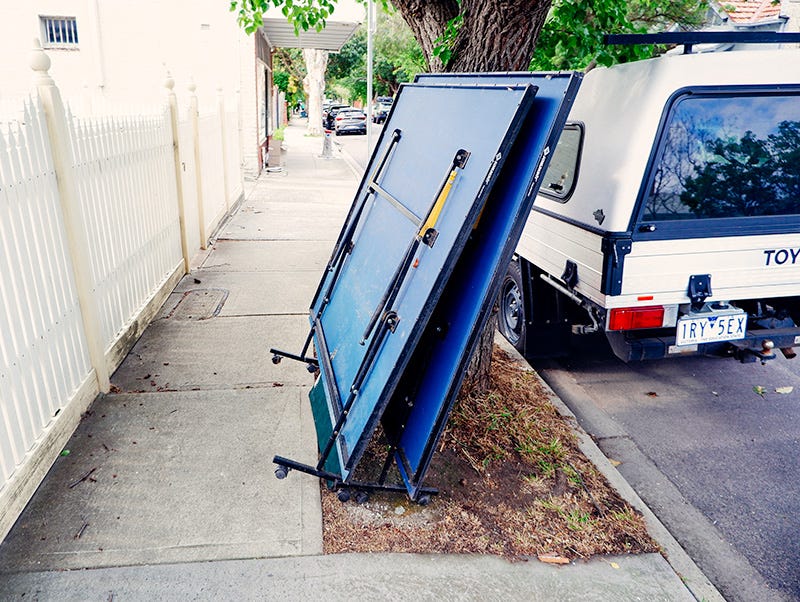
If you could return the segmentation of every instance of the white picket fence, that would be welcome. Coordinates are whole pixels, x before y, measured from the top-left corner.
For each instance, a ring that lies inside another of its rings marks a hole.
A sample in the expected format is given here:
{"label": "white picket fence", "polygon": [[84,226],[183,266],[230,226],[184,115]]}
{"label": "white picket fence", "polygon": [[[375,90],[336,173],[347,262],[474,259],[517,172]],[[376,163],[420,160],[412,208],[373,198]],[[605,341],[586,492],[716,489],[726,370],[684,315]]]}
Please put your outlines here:
{"label": "white picket fence", "polygon": [[69,401],[91,370],[72,268],[67,246],[53,161],[49,148],[47,130],[41,105],[36,99],[26,103],[25,121],[7,125],[0,134],[0,274],[0,434],[0,483],[6,484],[61,408]]}
{"label": "white picket fence", "polygon": [[181,261],[179,218],[169,110],[165,105],[160,112],[149,115],[80,119],[68,115],[76,180],[79,184],[80,209],[90,246],[92,282],[97,295],[105,347],[111,345],[131,318]]}
{"label": "white picket fence", "polygon": [[8,120],[0,120],[0,384],[0,541],[5,536],[77,425],[81,415],[99,392],[108,392],[108,378],[188,268],[192,256],[207,245],[209,236],[242,197],[241,161],[236,113],[226,113],[220,100],[219,111],[199,116],[192,86],[186,119],[179,124],[176,98],[169,79],[164,106],[123,116],[78,117],[63,107],[58,91],[48,73],[49,61],[40,57],[32,61],[39,92]]}

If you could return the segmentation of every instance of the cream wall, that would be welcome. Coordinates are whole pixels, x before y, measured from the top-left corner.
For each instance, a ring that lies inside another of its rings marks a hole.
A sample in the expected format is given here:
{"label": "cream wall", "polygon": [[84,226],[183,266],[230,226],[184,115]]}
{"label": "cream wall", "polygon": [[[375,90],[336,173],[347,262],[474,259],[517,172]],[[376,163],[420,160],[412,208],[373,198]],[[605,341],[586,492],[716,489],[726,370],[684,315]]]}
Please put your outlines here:
{"label": "cream wall", "polygon": [[0,18],[3,34],[0,38],[0,51],[4,57],[0,65],[0,97],[14,97],[26,94],[30,88],[31,76],[28,59],[33,37],[41,37],[39,15],[77,17],[79,49],[47,49],[52,62],[51,72],[65,97],[73,102],[88,98],[135,104],[160,100],[163,96],[163,83],[168,68],[175,78],[178,97],[185,95],[190,76],[195,81],[202,108],[216,106],[216,88],[223,86],[227,100],[235,102],[235,92],[241,87],[239,63],[243,47],[252,49],[252,39],[243,34],[223,0],[34,0],[23,2],[5,2],[0,5]]}

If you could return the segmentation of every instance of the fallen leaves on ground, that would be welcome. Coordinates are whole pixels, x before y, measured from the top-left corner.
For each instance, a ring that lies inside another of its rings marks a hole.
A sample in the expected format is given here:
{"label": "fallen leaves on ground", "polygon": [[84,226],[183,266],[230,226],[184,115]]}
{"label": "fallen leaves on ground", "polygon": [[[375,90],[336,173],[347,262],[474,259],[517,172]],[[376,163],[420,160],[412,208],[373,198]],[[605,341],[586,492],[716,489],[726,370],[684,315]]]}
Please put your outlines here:
{"label": "fallen leaves on ground", "polygon": [[[401,495],[375,494],[365,503],[340,502],[335,493],[322,486],[324,552],[328,553],[361,552],[465,553],[492,554],[514,559],[539,558],[552,562],[596,555],[650,552],[659,549],[646,530],[643,518],[618,495],[580,450],[571,425],[557,411],[536,376],[496,347],[493,355],[490,391],[483,396],[461,392],[427,474],[425,484],[440,490],[428,507],[417,506]],[[370,446],[360,465],[382,466],[386,443],[377,439]]]}

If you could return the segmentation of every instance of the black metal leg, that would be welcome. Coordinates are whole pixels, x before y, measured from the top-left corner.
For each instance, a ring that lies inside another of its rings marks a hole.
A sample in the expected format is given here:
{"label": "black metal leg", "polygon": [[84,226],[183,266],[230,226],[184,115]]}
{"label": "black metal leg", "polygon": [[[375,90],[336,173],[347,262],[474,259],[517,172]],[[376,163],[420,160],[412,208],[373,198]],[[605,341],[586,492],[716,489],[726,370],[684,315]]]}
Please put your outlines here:
{"label": "black metal leg", "polygon": [[[294,470],[324,479],[330,483],[330,487],[334,490],[338,490],[346,488],[358,491],[377,491],[395,493],[408,493],[404,484],[391,484],[368,482],[342,480],[340,476],[307,465],[281,456],[274,456],[273,463],[277,465],[276,475],[281,474],[278,478],[285,478],[289,470]],[[415,501],[424,504],[419,498],[438,494],[438,490],[434,488],[421,488]]]}

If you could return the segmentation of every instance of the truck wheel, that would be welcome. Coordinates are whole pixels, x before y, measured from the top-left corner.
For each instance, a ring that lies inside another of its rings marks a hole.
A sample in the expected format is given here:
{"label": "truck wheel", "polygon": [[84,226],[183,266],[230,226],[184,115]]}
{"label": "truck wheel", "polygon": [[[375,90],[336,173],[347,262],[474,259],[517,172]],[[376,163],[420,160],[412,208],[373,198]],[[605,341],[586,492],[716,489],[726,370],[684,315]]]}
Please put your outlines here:
{"label": "truck wheel", "polygon": [[511,261],[500,290],[499,301],[498,329],[516,349],[522,353],[524,352],[525,332],[526,319],[524,305],[521,269],[518,261]]}

